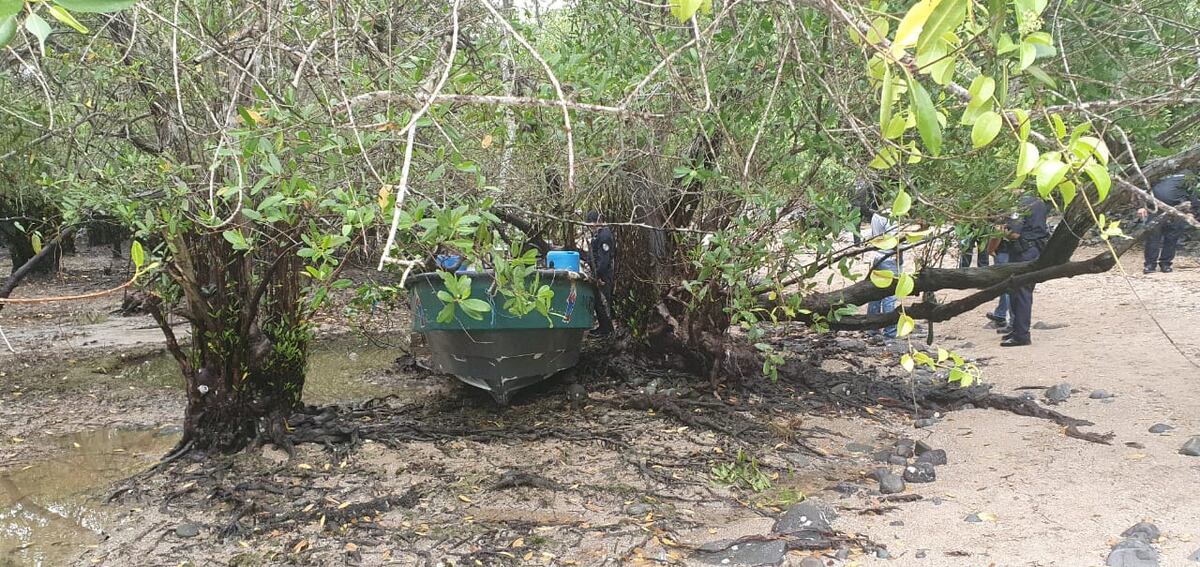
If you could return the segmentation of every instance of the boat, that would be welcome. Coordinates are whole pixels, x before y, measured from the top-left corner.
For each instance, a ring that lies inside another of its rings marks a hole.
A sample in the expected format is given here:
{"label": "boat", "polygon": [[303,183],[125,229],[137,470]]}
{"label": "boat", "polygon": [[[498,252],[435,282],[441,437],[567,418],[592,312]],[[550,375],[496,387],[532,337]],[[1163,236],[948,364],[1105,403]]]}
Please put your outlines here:
{"label": "boat", "polygon": [[511,312],[505,306],[508,298],[499,291],[493,271],[458,271],[456,275],[470,278],[470,298],[484,300],[491,308],[479,319],[473,318],[457,307],[452,320],[440,323],[438,318],[447,304],[438,295],[447,289],[440,271],[412,275],[405,284],[410,296],[414,330],[424,335],[435,371],[453,375],[464,383],[488,391],[499,404],[506,405],[516,391],[544,380],[577,364],[583,337],[593,325],[593,303],[596,299],[596,289],[592,280],[577,270],[542,269],[529,276],[554,291],[547,315],[535,310],[523,315]]}

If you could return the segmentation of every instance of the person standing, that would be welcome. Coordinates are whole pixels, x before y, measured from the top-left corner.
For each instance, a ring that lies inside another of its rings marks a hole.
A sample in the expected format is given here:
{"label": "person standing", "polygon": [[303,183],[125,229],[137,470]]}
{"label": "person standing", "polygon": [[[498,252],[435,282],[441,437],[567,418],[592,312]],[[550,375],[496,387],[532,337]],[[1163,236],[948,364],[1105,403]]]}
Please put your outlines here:
{"label": "person standing", "polygon": [[601,223],[601,218],[598,212],[592,211],[587,213],[585,220],[593,231],[588,250],[589,263],[598,288],[598,295],[594,304],[594,311],[599,326],[595,332],[596,336],[605,337],[610,335],[614,329],[613,322],[613,287],[615,268],[616,245],[612,230]]}
{"label": "person standing", "polygon": [[[1146,239],[1144,253],[1144,274],[1151,274],[1158,268],[1165,274],[1173,271],[1172,265],[1178,243],[1188,225],[1183,219],[1176,217],[1149,219],[1150,215],[1146,208],[1140,208],[1137,216],[1144,220],[1155,221]],[[1179,173],[1167,176],[1153,186],[1152,191],[1155,198],[1172,207],[1176,207],[1186,203],[1190,204],[1192,216],[1200,215],[1200,195],[1197,191],[1193,173],[1189,170],[1184,170]],[[1155,216],[1160,216],[1165,213],[1159,213]]]}
{"label": "person standing", "polygon": [[[871,266],[871,271],[879,270],[892,272],[895,277],[899,275],[901,267],[898,248],[887,250],[875,250]],[[872,217],[870,239],[896,232],[896,225],[887,217],[877,210]],[[888,313],[896,310],[896,298],[894,294],[881,299],[869,302],[867,311],[868,315]],[[882,334],[890,339],[896,337],[896,326],[892,325],[883,329]]]}
{"label": "person standing", "polygon": [[[1050,236],[1047,220],[1047,204],[1035,195],[1025,195],[1020,200],[1019,205],[1020,211],[1012,214],[1006,226],[1006,240],[1002,246],[1007,250],[1009,262],[1031,262],[1038,258]],[[1012,316],[1010,320],[1012,331],[1003,337],[1001,347],[1010,347],[1026,346],[1031,344],[1030,331],[1034,285],[1030,284],[1012,288],[1009,293]]]}

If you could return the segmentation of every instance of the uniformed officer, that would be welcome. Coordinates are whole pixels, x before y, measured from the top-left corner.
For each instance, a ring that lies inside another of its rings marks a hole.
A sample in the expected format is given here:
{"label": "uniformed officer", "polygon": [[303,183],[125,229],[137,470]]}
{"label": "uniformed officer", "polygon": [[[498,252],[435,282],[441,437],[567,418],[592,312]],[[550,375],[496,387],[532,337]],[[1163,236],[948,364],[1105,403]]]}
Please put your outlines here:
{"label": "uniformed officer", "polygon": [[593,234],[589,246],[589,264],[599,289],[599,296],[594,304],[595,314],[599,324],[596,335],[601,337],[610,335],[614,329],[612,319],[614,266],[616,253],[616,244],[612,231],[601,223],[601,218],[598,212],[593,211],[586,214],[585,220],[593,228]]}
{"label": "uniformed officer", "polygon": [[[1173,271],[1172,265],[1178,243],[1187,228],[1187,222],[1180,218],[1169,217],[1157,219],[1146,239],[1144,253],[1144,274],[1151,274],[1158,268],[1165,274]],[[1195,175],[1189,170],[1185,170],[1166,177],[1153,186],[1152,190],[1155,198],[1173,207],[1177,207],[1186,203],[1190,204],[1192,215],[1200,219],[1200,194],[1195,185]],[[1138,210],[1139,219],[1148,219],[1149,213],[1145,207]]]}
{"label": "uniformed officer", "polygon": [[[1049,238],[1050,234],[1047,224],[1047,204],[1035,195],[1025,195],[1020,199],[1019,206],[1020,211],[1012,214],[1006,226],[1006,240],[1002,246],[1008,251],[1009,262],[1029,262],[1037,259]],[[1009,294],[1012,313],[1011,322],[1012,331],[1004,336],[1001,346],[1006,347],[1026,346],[1031,344],[1030,330],[1034,285],[1030,284],[1013,288]]]}

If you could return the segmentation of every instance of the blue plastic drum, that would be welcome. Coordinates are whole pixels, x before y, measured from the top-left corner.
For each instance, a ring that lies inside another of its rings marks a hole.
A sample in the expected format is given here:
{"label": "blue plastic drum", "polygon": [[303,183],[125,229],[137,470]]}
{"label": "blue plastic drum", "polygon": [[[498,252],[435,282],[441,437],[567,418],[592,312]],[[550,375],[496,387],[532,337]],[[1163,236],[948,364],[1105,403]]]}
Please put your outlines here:
{"label": "blue plastic drum", "polygon": [[570,251],[552,251],[547,253],[546,260],[547,269],[564,270],[575,272],[580,272],[580,256],[578,252]]}

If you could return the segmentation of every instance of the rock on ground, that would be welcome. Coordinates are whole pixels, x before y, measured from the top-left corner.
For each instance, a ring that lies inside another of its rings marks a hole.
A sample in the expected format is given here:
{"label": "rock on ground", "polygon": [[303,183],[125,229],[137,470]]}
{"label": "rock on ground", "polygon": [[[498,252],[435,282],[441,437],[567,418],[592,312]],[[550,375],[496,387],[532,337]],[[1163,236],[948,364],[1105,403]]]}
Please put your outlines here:
{"label": "rock on ground", "polygon": [[774,532],[783,534],[792,533],[804,530],[813,530],[830,531],[832,527],[832,522],[836,517],[836,513],[828,510],[817,501],[810,499],[794,505],[787,509],[778,519],[773,528]]}
{"label": "rock on ground", "polygon": [[715,542],[702,546],[694,558],[703,563],[712,565],[755,566],[774,566],[781,565],[785,557],[787,551],[785,542],[781,540],[753,541],[740,544],[733,544],[729,541]]}
{"label": "rock on ground", "polygon": [[1114,397],[1112,393],[1102,389],[1098,389],[1091,392],[1089,396],[1090,399],[1095,399],[1100,400]]}
{"label": "rock on ground", "polygon": [[1160,531],[1155,524],[1147,522],[1140,522],[1125,530],[1121,535],[1122,537],[1138,539],[1148,543],[1154,542],[1160,535]]}
{"label": "rock on ground", "polygon": [[1044,394],[1049,401],[1053,403],[1058,403],[1064,401],[1070,397],[1071,393],[1071,385],[1067,383],[1062,383],[1047,389]]}
{"label": "rock on ground", "polygon": [[946,451],[942,449],[935,449],[920,455],[917,459],[918,463],[926,462],[936,466],[945,465],[948,463]]}
{"label": "rock on ground", "polygon": [[1200,436],[1195,436],[1188,440],[1179,451],[1182,454],[1188,456],[1200,456]]}
{"label": "rock on ground", "polygon": [[882,494],[893,494],[905,491],[905,481],[899,476],[884,468],[879,468],[872,473],[872,477],[879,483],[879,489]]}
{"label": "rock on ground", "polygon": [[199,533],[199,526],[193,523],[187,522],[189,523],[183,523],[176,527],[175,533],[178,537],[187,538],[196,537]]}
{"label": "rock on ground", "polygon": [[1159,423],[1151,426],[1148,430],[1151,433],[1159,434],[1164,433],[1170,431],[1174,429],[1174,427],[1163,423]]}
{"label": "rock on ground", "polygon": [[1108,556],[1106,563],[1107,567],[1158,567],[1158,552],[1146,542],[1136,538],[1130,538],[1117,543]]}
{"label": "rock on ground", "polygon": [[919,461],[906,467],[904,471],[903,480],[910,483],[925,483],[934,482],[936,479],[935,467],[932,463]]}

